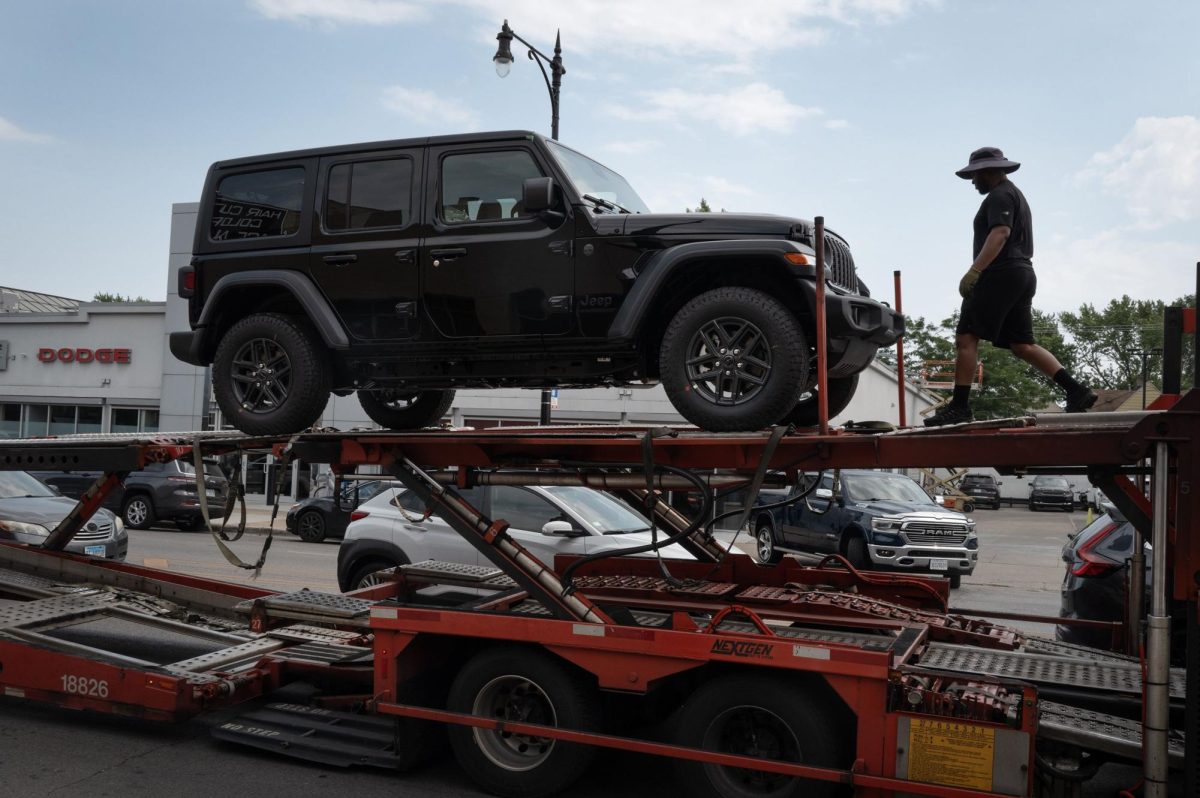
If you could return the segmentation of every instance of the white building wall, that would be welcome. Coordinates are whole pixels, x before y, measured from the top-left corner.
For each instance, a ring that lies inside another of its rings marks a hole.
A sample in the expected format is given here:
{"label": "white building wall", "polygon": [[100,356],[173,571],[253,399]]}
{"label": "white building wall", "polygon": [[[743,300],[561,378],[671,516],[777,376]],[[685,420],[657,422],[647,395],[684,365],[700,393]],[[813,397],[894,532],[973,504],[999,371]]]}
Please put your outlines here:
{"label": "white building wall", "polygon": [[177,360],[170,352],[168,338],[170,332],[189,330],[187,301],[178,296],[177,269],[190,263],[198,203],[177,203],[172,206],[170,243],[168,261],[164,328],[159,338],[163,366],[160,423],[162,430],[183,431],[202,429],[206,396],[205,369]]}

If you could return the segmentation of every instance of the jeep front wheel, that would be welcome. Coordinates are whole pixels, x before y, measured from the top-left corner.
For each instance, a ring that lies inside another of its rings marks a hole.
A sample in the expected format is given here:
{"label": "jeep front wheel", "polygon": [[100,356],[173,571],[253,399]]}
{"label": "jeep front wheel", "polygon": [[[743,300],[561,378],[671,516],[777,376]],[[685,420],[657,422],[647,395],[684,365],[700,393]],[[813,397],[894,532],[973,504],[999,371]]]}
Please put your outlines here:
{"label": "jeep front wheel", "polygon": [[455,392],[451,390],[437,391],[406,391],[390,389],[362,390],[357,392],[361,406],[371,419],[385,428],[398,430],[420,428],[435,425],[450,408]]}
{"label": "jeep front wheel", "polygon": [[778,422],[791,410],[805,385],[809,369],[808,341],[800,322],[782,302],[761,291],[743,287],[727,287],[706,292],[692,299],[676,314],[667,327],[660,353],[661,381],[672,404],[685,419],[703,429],[716,432],[758,430]]}
{"label": "jeep front wheel", "polygon": [[263,313],[249,316],[235,323],[226,333],[218,346],[213,365],[213,385],[216,399],[226,419],[243,432],[250,434],[274,435],[295,433],[312,426],[320,416],[328,400],[331,380],[328,358],[316,334],[306,325],[289,316]]}

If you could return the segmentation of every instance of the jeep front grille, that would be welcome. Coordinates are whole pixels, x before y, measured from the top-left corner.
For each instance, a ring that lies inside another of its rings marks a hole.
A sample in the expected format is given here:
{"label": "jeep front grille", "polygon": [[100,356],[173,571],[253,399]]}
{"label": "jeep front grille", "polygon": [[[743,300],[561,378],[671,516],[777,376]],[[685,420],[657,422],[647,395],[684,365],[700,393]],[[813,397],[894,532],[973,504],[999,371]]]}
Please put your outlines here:
{"label": "jeep front grille", "polygon": [[830,282],[854,294],[859,294],[858,283],[853,258],[847,245],[842,239],[830,233],[825,233],[824,253],[827,277]]}
{"label": "jeep front grille", "polygon": [[911,544],[962,546],[969,535],[965,525],[952,523],[908,522],[903,525],[901,530]]}

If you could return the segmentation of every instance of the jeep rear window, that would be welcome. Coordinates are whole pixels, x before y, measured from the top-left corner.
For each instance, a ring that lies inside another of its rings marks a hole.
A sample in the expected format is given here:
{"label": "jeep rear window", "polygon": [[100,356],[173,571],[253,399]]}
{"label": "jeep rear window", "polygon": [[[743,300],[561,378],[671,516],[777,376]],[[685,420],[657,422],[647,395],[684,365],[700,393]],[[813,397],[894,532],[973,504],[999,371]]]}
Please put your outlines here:
{"label": "jeep rear window", "polygon": [[381,227],[399,227],[411,221],[412,161],[408,157],[334,165],[330,170],[323,226],[328,230],[352,230]]}
{"label": "jeep rear window", "polygon": [[497,221],[525,217],[521,203],[524,179],[544,176],[529,153],[523,150],[506,151],[467,153],[447,156],[442,160],[441,189],[441,218],[444,222]]}
{"label": "jeep rear window", "polygon": [[221,241],[294,235],[299,230],[305,175],[304,168],[297,167],[232,175],[221,179],[217,189],[210,226],[210,238],[214,241]]}

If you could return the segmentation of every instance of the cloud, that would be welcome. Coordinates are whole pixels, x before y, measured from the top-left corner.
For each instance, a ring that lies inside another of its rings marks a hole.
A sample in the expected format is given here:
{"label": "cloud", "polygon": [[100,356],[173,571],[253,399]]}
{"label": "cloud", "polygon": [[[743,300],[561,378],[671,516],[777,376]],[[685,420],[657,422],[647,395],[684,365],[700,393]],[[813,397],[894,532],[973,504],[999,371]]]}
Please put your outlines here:
{"label": "cloud", "polygon": [[1189,242],[1157,239],[1146,231],[1106,230],[1090,237],[1051,241],[1036,248],[1034,262],[1038,278],[1038,290],[1034,306],[1046,312],[1077,310],[1082,303],[1105,305],[1114,296],[1128,295],[1136,299],[1156,299],[1169,302],[1194,290],[1194,272],[1190,267],[1195,263],[1198,240]]}
{"label": "cloud", "polygon": [[[667,183],[657,183],[649,187],[650,191],[643,195],[651,209],[657,212],[672,213],[683,212],[686,207],[695,208],[703,196],[712,208],[719,211],[732,205],[731,198],[751,198],[758,196],[754,190],[717,175],[704,175],[682,174]],[[747,203],[737,203],[745,207]]]}
{"label": "cloud", "polygon": [[645,103],[643,107],[614,106],[609,110],[618,118],[639,121],[661,121],[684,125],[714,125],[731,134],[743,136],[762,131],[785,133],[791,131],[799,121],[823,115],[820,108],[800,106],[789,101],[781,91],[763,83],[753,83],[727,92],[702,93],[676,89],[642,93]]}
{"label": "cloud", "polygon": [[842,130],[850,127],[848,120],[842,119],[831,119],[824,122],[824,127],[831,130]]}
{"label": "cloud", "polygon": [[565,48],[575,53],[607,53],[619,41],[623,55],[640,52],[646,57],[683,55],[739,62],[750,61],[755,55],[817,45],[828,39],[830,25],[854,27],[866,24],[889,24],[911,15],[916,9],[939,4],[937,0],[745,0],[737,4],[721,0],[613,0],[571,3],[568,11],[563,4],[539,0],[508,0],[500,12],[494,0],[249,0],[251,7],[269,19],[340,24],[396,25],[432,16],[435,12],[453,6],[467,9],[488,20],[489,31],[498,30],[505,16],[512,21],[515,31],[531,41],[552,46],[555,33],[561,26]]}
{"label": "cloud", "polygon": [[15,124],[0,116],[0,141],[41,142],[47,141],[50,138],[41,134],[34,133],[24,130]]}
{"label": "cloud", "polygon": [[423,2],[407,2],[403,0],[250,0],[250,6],[269,19],[299,22],[315,22],[337,24],[395,25],[428,18]]}
{"label": "cloud", "polygon": [[1193,116],[1145,117],[1137,119],[1131,132],[1111,149],[1093,155],[1087,167],[1076,176],[1082,183],[1098,183],[1106,194],[1123,197],[1136,228],[1155,229],[1176,222],[1190,222],[1200,217],[1200,118]]}
{"label": "cloud", "polygon": [[431,91],[394,86],[384,89],[382,96],[382,104],[386,109],[419,122],[434,124],[439,127],[449,126],[464,132],[469,129],[478,129],[478,115],[464,104]]}

